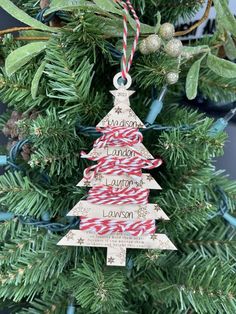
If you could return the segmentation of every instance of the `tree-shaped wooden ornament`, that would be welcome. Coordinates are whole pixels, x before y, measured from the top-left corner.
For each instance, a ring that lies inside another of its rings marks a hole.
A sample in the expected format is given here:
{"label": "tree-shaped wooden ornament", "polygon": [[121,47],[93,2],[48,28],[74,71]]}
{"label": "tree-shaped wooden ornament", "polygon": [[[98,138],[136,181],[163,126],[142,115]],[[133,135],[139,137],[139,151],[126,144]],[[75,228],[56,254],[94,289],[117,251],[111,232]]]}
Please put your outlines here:
{"label": "tree-shaped wooden ornament", "polygon": [[[81,200],[68,214],[68,216],[78,216],[89,219],[86,224],[87,230],[72,230],[59,241],[58,245],[75,246],[107,247],[107,265],[118,266],[125,266],[126,262],[126,254],[127,248],[140,249],[149,249],[176,250],[176,248],[166,235],[155,233],[155,230],[148,234],[134,235],[125,232],[96,233],[96,227],[91,228],[90,224],[95,223],[103,223],[108,221],[109,225],[116,224],[130,224],[139,226],[144,221],[148,222],[158,220],[170,220],[158,205],[140,202],[134,203],[129,201],[129,197],[124,196],[123,201],[116,203],[103,198],[100,194],[100,201],[92,200]],[[112,173],[100,170],[104,168],[94,166],[90,168],[90,179],[84,178],[79,182],[78,186],[85,186],[94,188],[99,187],[102,192],[102,187],[109,188],[114,192],[121,193],[125,191],[133,191],[142,193],[151,189],[162,189],[150,174],[143,174],[139,177],[131,174],[124,169],[116,173]],[[129,130],[141,128],[146,128],[130,107],[129,97],[135,92],[127,90],[131,85],[131,78],[128,74],[126,85],[118,85],[118,79],[121,75],[118,73],[114,78],[115,91],[111,91],[115,98],[114,107],[102,121],[96,126],[102,130],[120,128]],[[103,145],[94,145],[93,150],[85,157],[93,160],[97,160],[100,164],[108,158],[127,161],[142,157],[150,160],[154,159],[141,142],[130,145],[129,140],[123,139],[122,143],[114,140],[112,145],[108,142]]]}

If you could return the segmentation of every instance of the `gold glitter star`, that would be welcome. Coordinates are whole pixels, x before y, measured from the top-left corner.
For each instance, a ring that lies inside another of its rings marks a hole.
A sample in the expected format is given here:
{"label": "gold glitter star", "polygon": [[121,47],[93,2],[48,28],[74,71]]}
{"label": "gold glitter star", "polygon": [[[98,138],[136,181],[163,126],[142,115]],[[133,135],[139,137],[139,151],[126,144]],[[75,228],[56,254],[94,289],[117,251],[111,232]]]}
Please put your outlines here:
{"label": "gold glitter star", "polygon": [[115,260],[113,257],[109,257],[108,259],[108,263],[111,264],[112,264],[116,261]]}
{"label": "gold glitter star", "polygon": [[77,240],[77,242],[80,246],[81,245],[84,243],[84,239],[82,238],[81,238]]}

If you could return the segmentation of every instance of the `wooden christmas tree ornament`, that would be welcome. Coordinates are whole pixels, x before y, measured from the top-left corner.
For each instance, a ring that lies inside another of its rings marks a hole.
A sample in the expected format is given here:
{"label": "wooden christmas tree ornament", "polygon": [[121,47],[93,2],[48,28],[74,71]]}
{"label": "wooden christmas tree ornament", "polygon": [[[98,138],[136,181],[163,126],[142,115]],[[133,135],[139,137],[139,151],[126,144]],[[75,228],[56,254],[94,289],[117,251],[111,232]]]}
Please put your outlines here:
{"label": "wooden christmas tree ornament", "polygon": [[84,173],[84,177],[77,185],[91,187],[87,200],[80,200],[67,216],[81,216],[80,230],[72,230],[59,241],[58,245],[75,246],[107,247],[107,265],[116,266],[126,266],[126,252],[128,248],[139,249],[149,249],[176,250],[176,248],[166,235],[155,233],[155,220],[170,220],[158,205],[148,203],[149,189],[161,190],[160,186],[150,174],[142,174],[141,169],[151,169],[160,165],[162,160],[155,160],[141,142],[142,136],[138,129],[146,128],[130,107],[129,97],[135,92],[127,89],[131,86],[131,78],[127,73],[127,80],[125,85],[119,85],[118,80],[122,76],[119,72],[114,78],[114,85],[117,89],[111,92],[115,97],[113,109],[108,114],[97,126],[98,130],[103,133],[100,139],[96,140],[92,151],[84,157],[97,162],[97,164],[86,169]]}

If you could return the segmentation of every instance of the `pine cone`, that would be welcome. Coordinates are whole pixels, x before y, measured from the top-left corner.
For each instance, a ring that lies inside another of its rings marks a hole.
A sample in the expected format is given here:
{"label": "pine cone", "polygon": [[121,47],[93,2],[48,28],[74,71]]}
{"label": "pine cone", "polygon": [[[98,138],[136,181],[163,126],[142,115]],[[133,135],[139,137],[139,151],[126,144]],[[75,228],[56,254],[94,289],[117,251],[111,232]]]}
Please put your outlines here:
{"label": "pine cone", "polygon": [[24,146],[23,144],[22,151],[23,152],[26,154],[29,154],[30,156],[31,150],[31,149],[29,144],[25,144]]}
{"label": "pine cone", "polygon": [[[19,141],[25,138],[25,134],[20,130],[17,124],[18,121],[25,119],[29,119],[34,120],[38,117],[39,113],[39,112],[35,110],[31,112],[26,114],[15,111],[12,112],[10,118],[4,126],[2,131],[5,136],[9,138],[7,145],[7,150],[10,151],[12,147],[13,146]],[[32,150],[30,144],[25,144],[22,148],[21,155],[24,160],[27,161],[30,159],[30,154],[31,156]]]}
{"label": "pine cone", "polygon": [[40,8],[43,9],[47,7],[49,7],[50,3],[50,1],[48,0],[41,0],[40,3]]}

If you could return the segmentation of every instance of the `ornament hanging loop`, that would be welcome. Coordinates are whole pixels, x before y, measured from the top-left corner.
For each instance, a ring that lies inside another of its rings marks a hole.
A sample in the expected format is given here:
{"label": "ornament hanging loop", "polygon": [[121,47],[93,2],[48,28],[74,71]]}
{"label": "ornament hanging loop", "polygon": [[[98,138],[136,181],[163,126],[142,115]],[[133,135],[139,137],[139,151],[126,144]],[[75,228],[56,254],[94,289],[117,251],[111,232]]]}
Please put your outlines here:
{"label": "ornament hanging loop", "polygon": [[121,84],[120,78],[121,80],[122,78],[122,72],[120,72],[116,74],[113,79],[113,84],[116,89],[120,89],[121,88],[125,89],[129,89],[132,83],[132,81],[131,77],[127,72],[126,77],[126,79],[124,84]]}
{"label": "ornament hanging loop", "polygon": [[[139,38],[140,32],[140,22],[135,10],[132,5],[130,0],[116,0],[116,2],[120,2],[120,3],[123,7],[124,11],[123,20],[123,28],[124,26],[123,33],[123,54],[121,64],[122,66],[121,71],[122,77],[125,81],[127,78],[127,76],[132,64],[134,56],[137,46]],[[129,11],[131,12],[134,18],[136,24],[136,28],[135,35],[129,58],[127,56],[127,52],[128,24],[127,26],[128,21]]]}

